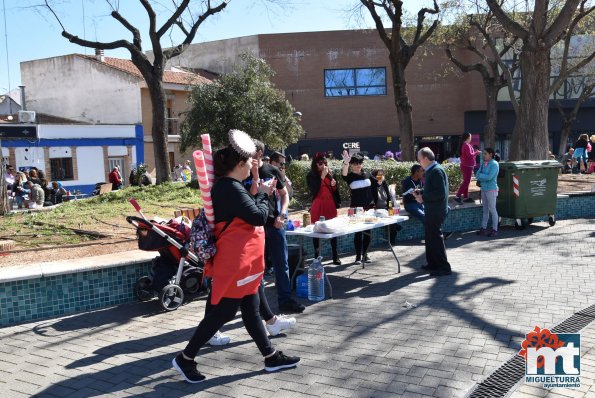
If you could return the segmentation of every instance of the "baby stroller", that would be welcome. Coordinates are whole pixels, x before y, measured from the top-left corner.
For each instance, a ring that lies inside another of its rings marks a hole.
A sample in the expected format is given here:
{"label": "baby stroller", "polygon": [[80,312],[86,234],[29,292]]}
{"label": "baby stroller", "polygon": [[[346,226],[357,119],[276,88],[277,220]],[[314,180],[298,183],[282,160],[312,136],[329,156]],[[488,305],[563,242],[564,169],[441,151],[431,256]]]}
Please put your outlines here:
{"label": "baby stroller", "polygon": [[189,252],[185,245],[189,240],[190,228],[183,223],[173,219],[166,223],[162,223],[133,216],[129,216],[125,219],[131,224],[136,227],[139,249],[146,251],[158,251],[160,255],[153,260],[152,275],[139,278],[134,288],[135,295],[142,301],[149,301],[158,295],[160,305],[167,311],[175,311],[183,302],[185,294],[196,294],[201,292],[208,293],[208,289],[203,284],[203,265],[193,253]]}

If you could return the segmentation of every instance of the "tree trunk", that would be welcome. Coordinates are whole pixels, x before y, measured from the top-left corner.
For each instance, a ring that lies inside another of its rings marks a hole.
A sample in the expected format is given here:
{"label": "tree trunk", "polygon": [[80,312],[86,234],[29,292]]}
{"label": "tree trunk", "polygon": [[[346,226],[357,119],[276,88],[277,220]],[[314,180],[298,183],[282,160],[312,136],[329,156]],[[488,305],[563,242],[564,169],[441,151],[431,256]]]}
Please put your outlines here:
{"label": "tree trunk", "polygon": [[152,134],[156,173],[156,183],[159,184],[164,182],[171,181],[171,177],[168,152],[167,147],[167,133],[165,128],[166,100],[161,78],[153,78],[152,81],[147,80],[147,85],[149,90],[152,106]]}
{"label": "tree trunk", "polygon": [[486,118],[484,128],[484,135],[483,135],[485,147],[495,148],[496,138],[497,116],[497,96],[500,88],[489,82],[484,82],[486,97]]}
{"label": "tree trunk", "polygon": [[559,152],[558,152],[561,156],[561,154],[565,154],[567,151],[567,147],[566,149],[567,142],[572,124],[573,124],[573,120],[572,120],[568,118],[564,118],[560,135]]}
{"label": "tree trunk", "polygon": [[397,110],[397,114],[399,127],[399,134],[401,154],[401,159],[405,161],[416,161],[416,155],[414,149],[414,135],[412,117],[412,106],[409,100],[407,90],[407,85],[405,77],[405,66],[391,62],[391,66],[393,79],[394,97],[395,105]]}
{"label": "tree trunk", "polygon": [[520,55],[520,66],[522,78],[519,111],[513,132],[511,147],[511,160],[546,160],[549,147],[548,121],[549,99],[549,81],[551,65],[549,58],[549,51],[538,48],[528,49],[526,45],[524,50]]}

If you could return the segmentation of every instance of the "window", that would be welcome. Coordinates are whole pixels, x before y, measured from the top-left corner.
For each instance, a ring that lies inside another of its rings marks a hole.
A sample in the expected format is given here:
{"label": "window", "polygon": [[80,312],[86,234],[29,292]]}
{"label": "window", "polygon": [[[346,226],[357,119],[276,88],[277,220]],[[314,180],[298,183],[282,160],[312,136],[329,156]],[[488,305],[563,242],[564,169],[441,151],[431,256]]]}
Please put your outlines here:
{"label": "window", "polygon": [[386,95],[386,68],[382,67],[380,68],[366,68],[344,69],[332,69],[324,71],[325,83],[325,97],[356,96],[365,96]]}
{"label": "window", "polygon": [[73,169],[72,158],[50,158],[51,180],[53,181],[74,180]]}

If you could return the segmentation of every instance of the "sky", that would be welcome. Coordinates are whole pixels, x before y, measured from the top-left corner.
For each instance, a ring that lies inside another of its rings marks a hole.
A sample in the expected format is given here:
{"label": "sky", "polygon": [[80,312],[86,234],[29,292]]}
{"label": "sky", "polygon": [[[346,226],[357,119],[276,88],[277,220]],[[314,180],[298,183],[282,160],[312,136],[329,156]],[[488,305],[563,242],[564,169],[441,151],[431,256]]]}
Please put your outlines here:
{"label": "sky", "polygon": [[[260,34],[370,28],[375,27],[370,17],[364,19],[351,17],[349,10],[358,4],[359,0],[267,0],[231,0],[222,12],[207,19],[198,30],[194,43]],[[56,19],[47,8],[37,6],[45,0],[0,0],[0,81],[0,94],[13,90],[21,84],[19,62],[74,53],[93,54],[94,50],[74,45],[61,36],[62,29]],[[121,39],[131,40],[131,34],[109,15],[111,11],[109,3],[118,7],[120,13],[141,31],[144,51],[151,49],[147,34],[148,19],[144,9],[137,0],[103,0],[49,0],[62,23],[70,33],[90,40],[109,41]],[[153,0],[158,16],[163,16],[158,22],[163,22],[168,15],[167,8],[173,3],[168,0]],[[423,6],[431,7],[433,1],[419,0],[405,0],[405,6],[408,11],[416,13]],[[130,59],[128,50],[106,50],[106,56]],[[178,44],[179,36],[173,36],[174,43]],[[282,5],[270,5],[275,1],[281,1]],[[165,46],[172,42],[168,37]],[[212,0],[213,4],[218,4],[218,0]]]}

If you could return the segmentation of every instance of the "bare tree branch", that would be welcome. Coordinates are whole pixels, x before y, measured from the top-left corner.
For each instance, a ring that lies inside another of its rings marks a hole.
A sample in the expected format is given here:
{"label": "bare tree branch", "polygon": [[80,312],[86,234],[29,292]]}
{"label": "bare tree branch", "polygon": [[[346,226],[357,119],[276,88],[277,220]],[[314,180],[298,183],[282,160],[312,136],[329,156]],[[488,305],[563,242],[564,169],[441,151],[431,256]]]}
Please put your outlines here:
{"label": "bare tree branch", "polygon": [[528,36],[529,32],[519,24],[510,18],[507,13],[503,10],[501,6],[497,0],[486,0],[487,3],[490,9],[503,26],[503,27],[514,35],[522,39],[524,39]]}
{"label": "bare tree branch", "polygon": [[[420,41],[421,32],[423,31],[423,23],[425,19],[425,13],[435,14],[439,14],[439,8],[435,0],[434,1],[434,9],[422,8],[418,13],[416,31],[414,39],[412,45],[417,46],[425,41],[429,35],[424,39]],[[434,30],[437,25],[437,19],[430,29]]]}
{"label": "bare tree branch", "polygon": [[133,34],[133,39],[134,45],[138,47],[138,49],[142,51],[141,40],[141,36],[139,30],[135,27],[117,11],[113,10],[115,11],[112,11],[111,16],[118,21],[127,29]]}
{"label": "bare tree branch", "polygon": [[149,18],[149,35],[151,42],[155,59],[155,64],[161,64],[163,59],[162,56],[162,47],[158,36],[156,32],[156,15],[151,5],[148,0],[139,0],[141,4],[145,9]]}
{"label": "bare tree branch", "polygon": [[449,45],[447,45],[445,51],[448,58],[463,72],[467,72],[476,71],[480,73],[485,80],[490,79],[490,75],[486,67],[482,63],[470,64],[466,65],[462,63],[453,55]]}
{"label": "bare tree branch", "polygon": [[55,12],[50,5],[49,5],[47,0],[45,0],[45,4],[46,6],[54,16],[55,17],[57,21],[60,25],[62,29],[62,31],[64,31],[66,30],[64,26],[59,18]]}
{"label": "bare tree branch", "polygon": [[206,12],[199,16],[195,23],[193,25],[185,39],[182,43],[175,47],[163,51],[163,55],[165,59],[169,59],[174,57],[182,53],[189,44],[193,41],[197,31],[200,25],[210,16],[215,14],[219,12],[225,8],[229,2],[229,0],[223,0],[218,6],[213,8],[210,1],[208,3],[208,8]]}
{"label": "bare tree branch", "polygon": [[[543,35],[543,40],[546,46],[550,47],[560,40],[561,36],[572,21],[575,14],[575,11],[581,0],[567,0],[556,18]],[[574,18],[581,18],[580,14]]]}
{"label": "bare tree branch", "polygon": [[385,30],[384,26],[380,17],[376,11],[374,2],[370,0],[360,0],[363,5],[367,8],[371,15],[375,23],[377,32],[378,32],[381,39],[387,48],[390,50],[391,46],[391,40],[388,36]]}
{"label": "bare tree branch", "polygon": [[183,0],[181,4],[177,8],[175,12],[172,15],[156,33],[158,37],[162,37],[176,22],[187,8],[191,0]]}

